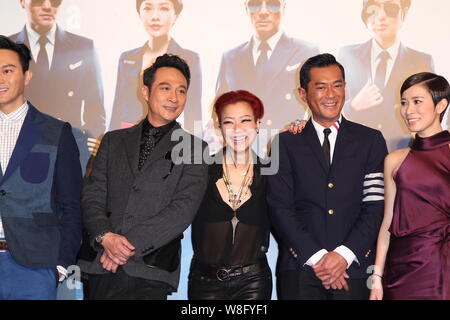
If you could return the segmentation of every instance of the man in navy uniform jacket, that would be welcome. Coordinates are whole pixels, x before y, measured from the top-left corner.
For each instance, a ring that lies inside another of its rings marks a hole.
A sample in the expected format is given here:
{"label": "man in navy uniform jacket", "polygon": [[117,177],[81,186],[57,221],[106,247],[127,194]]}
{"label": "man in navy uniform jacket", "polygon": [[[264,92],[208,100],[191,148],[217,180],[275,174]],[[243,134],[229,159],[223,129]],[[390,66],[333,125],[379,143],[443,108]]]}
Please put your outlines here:
{"label": "man in navy uniform jacket", "polygon": [[73,265],[81,242],[81,217],[80,200],[82,177],[77,146],[69,123],[60,121],[40,112],[24,98],[24,89],[32,79],[32,72],[28,69],[31,58],[29,49],[24,44],[16,44],[4,36],[0,36],[0,210],[0,299],[56,299],[56,283],[62,279],[69,266]]}
{"label": "man in navy uniform jacket", "polygon": [[347,101],[344,108],[344,113],[349,119],[381,131],[386,139],[389,151],[407,147],[411,139],[411,134],[401,118],[399,109],[400,103],[400,88],[405,79],[413,74],[420,72],[433,72],[434,68],[433,58],[428,54],[414,50],[404,45],[399,38],[399,33],[411,6],[411,0],[363,0],[363,6],[361,14],[361,18],[373,37],[366,42],[342,47],[339,51],[339,59],[346,69],[347,77]]}
{"label": "man in navy uniform jacket", "polygon": [[27,97],[37,105],[41,111],[61,120],[70,122],[81,153],[81,160],[84,169],[91,152],[95,153],[98,146],[97,139],[105,132],[105,114],[103,96],[103,87],[99,65],[92,40],[66,31],[56,24],[56,19],[62,0],[20,0],[20,4],[25,10],[27,17],[27,22],[23,29],[10,37],[14,42],[26,44],[31,50],[33,59],[29,66],[35,78],[26,89],[25,93]]}
{"label": "man in navy uniform jacket", "polygon": [[[263,101],[265,108],[265,119],[260,128],[269,130],[268,139],[272,129],[276,132],[296,118],[303,119],[306,109],[300,105],[297,98],[296,89],[298,87],[296,75],[301,64],[310,57],[319,53],[318,47],[308,42],[290,37],[281,30],[281,23],[285,10],[285,0],[264,1],[260,0],[249,0],[245,2],[247,12],[254,28],[254,34],[250,40],[224,53],[222,59],[216,87],[216,96],[232,90],[238,90],[245,89],[255,94]],[[261,141],[264,147],[267,141]]]}
{"label": "man in navy uniform jacket", "polygon": [[268,196],[271,218],[280,247],[278,276],[279,294],[280,299],[369,299],[369,290],[366,284],[370,264],[374,264],[374,250],[383,215],[384,200],[383,163],[387,150],[385,140],[379,131],[346,120],[341,114],[345,99],[345,75],[343,67],[329,54],[323,54],[307,59],[300,72],[300,95],[310,108],[313,115],[300,134],[281,133],[273,146],[272,155],[279,151],[279,173],[269,177]]}

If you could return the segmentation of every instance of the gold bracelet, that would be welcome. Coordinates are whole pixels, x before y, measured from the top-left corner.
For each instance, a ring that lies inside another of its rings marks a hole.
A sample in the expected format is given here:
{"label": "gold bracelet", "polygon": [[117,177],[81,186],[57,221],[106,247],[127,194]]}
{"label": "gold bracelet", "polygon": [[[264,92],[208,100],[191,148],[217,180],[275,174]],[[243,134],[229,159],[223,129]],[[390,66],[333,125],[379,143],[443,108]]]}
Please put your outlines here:
{"label": "gold bracelet", "polygon": [[374,273],[373,272],[372,276],[376,276],[382,279],[383,277],[381,275]]}

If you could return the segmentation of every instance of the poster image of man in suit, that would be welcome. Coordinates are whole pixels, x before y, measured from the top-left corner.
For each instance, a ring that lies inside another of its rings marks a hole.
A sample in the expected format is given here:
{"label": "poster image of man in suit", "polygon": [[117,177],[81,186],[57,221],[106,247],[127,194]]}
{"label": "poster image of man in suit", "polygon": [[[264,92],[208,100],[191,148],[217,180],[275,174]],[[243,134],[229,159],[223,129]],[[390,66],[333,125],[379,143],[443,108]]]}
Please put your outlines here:
{"label": "poster image of man in suit", "polygon": [[[93,169],[83,189],[82,202],[84,222],[90,238],[90,243],[97,253],[92,261],[79,261],[82,271],[88,275],[88,299],[167,299],[167,295],[177,290],[180,274],[181,241],[183,233],[193,220],[207,186],[207,165],[202,162],[205,143],[183,130],[176,120],[184,110],[190,81],[189,66],[178,56],[165,54],[156,59],[155,63],[144,71],[142,93],[148,107],[147,117],[135,126],[106,133],[93,163]],[[183,148],[177,151],[181,141]]]}
{"label": "poster image of man in suit", "polygon": [[279,172],[268,179],[268,198],[271,220],[279,246],[277,278],[280,299],[312,299],[316,300],[368,299],[369,291],[366,282],[369,275],[366,269],[374,263],[374,249],[383,214],[384,202],[383,163],[388,150],[381,132],[347,120],[341,114],[345,99],[345,70],[331,54],[322,54],[308,59],[302,67],[299,93],[311,110],[312,116],[301,133],[296,135],[285,131],[275,138],[273,150],[279,150]]}
{"label": "poster image of man in suit", "polygon": [[30,84],[26,89],[26,95],[37,105],[43,107],[42,111],[64,121],[70,122],[80,150],[83,170],[92,152],[95,153],[97,146],[97,139],[105,132],[105,113],[103,99],[103,87],[99,65],[92,40],[63,30],[56,21],[63,0],[19,0],[19,4],[26,12],[27,21],[22,30],[10,37],[14,42],[26,44],[31,50],[33,59],[30,66],[34,76]]}
{"label": "poster image of man in suit", "polygon": [[420,72],[433,71],[434,65],[432,57],[425,53],[414,50],[404,45],[399,38],[399,33],[411,7],[411,0],[363,0],[363,5],[361,17],[372,37],[371,39],[364,43],[342,47],[339,53],[339,59],[345,67],[347,72],[347,101],[343,113],[352,120],[382,131],[386,139],[390,151],[408,146],[411,137],[400,116],[399,108],[400,102],[400,87],[404,80],[412,74]]}
{"label": "poster image of man in suit", "polygon": [[[286,8],[285,0],[245,0],[245,8],[254,29],[254,34],[248,41],[224,53],[222,59],[216,86],[216,96],[232,90],[248,90],[260,98],[264,104],[266,112],[265,120],[261,125],[261,133],[260,138],[264,136],[263,132],[267,129],[267,138],[271,137],[271,130],[277,131],[296,118],[303,119],[306,110],[298,102],[296,88],[298,87],[296,74],[301,64],[308,58],[319,53],[318,47],[308,42],[290,37],[281,29],[282,21]],[[265,153],[266,141],[262,141],[261,145],[263,153]]]}
{"label": "poster image of man in suit", "polygon": [[57,284],[67,276],[69,267],[75,264],[77,252],[80,246],[82,227],[80,201],[82,182],[82,174],[77,146],[69,123],[61,121],[39,111],[24,95],[24,90],[33,77],[29,67],[32,52],[23,44],[17,44],[5,36],[0,36],[0,272],[0,300],[55,300],[57,295]]}

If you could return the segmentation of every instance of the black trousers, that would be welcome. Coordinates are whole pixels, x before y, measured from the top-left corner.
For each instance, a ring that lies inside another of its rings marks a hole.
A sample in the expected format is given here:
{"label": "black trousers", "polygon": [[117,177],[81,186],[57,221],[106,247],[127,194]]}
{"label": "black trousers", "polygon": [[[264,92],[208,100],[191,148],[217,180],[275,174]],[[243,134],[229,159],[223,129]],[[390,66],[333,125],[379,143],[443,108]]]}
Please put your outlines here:
{"label": "black trousers", "polygon": [[192,264],[189,276],[188,289],[188,300],[270,300],[272,293],[272,281],[271,270],[266,261],[260,264],[253,270],[240,275],[234,276],[228,279],[221,281],[211,273],[207,274]]}
{"label": "black trousers", "polygon": [[341,290],[325,289],[323,286],[321,281],[317,278],[312,270],[305,269],[298,271],[288,271],[280,272],[277,280],[278,294],[278,298],[281,300],[368,300],[370,292],[367,286],[367,279],[346,279],[349,287],[349,291]]}
{"label": "black trousers", "polygon": [[88,277],[89,295],[86,299],[93,300],[167,300],[170,286],[167,284],[162,282],[133,277],[126,274],[120,266],[116,274],[111,273],[100,275],[89,274]]}

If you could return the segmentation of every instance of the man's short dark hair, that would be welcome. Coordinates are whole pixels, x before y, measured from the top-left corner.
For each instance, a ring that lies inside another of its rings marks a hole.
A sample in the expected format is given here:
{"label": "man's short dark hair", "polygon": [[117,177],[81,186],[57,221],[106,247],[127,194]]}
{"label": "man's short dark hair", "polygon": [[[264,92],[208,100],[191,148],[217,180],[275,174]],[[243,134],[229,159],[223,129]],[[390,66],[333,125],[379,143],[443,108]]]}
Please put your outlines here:
{"label": "man's short dark hair", "polygon": [[411,87],[415,85],[419,84],[425,87],[432,97],[433,102],[435,107],[436,107],[438,103],[445,99],[447,100],[447,106],[444,110],[440,115],[440,121],[442,122],[444,115],[450,101],[450,86],[448,81],[443,77],[439,75],[433,73],[427,72],[423,72],[414,74],[407,78],[402,85],[400,91],[401,97],[405,91]]}
{"label": "man's short dark hair", "polygon": [[175,55],[169,54],[165,54],[158,57],[152,66],[151,66],[144,71],[143,78],[143,84],[151,89],[155,77],[156,71],[160,68],[165,67],[174,68],[180,71],[184,76],[186,80],[189,88],[190,80],[190,70],[188,64],[181,58]]}
{"label": "man's short dark hair", "polygon": [[[173,4],[175,10],[175,14],[178,16],[181,12],[183,8],[183,4],[182,0],[170,0]],[[141,4],[146,0],[136,0],[136,9],[139,14],[140,10]]]}
{"label": "man's short dark hair", "polygon": [[0,36],[0,49],[10,50],[15,52],[19,55],[19,59],[24,73],[29,70],[29,66],[32,56],[31,58],[31,53],[29,49],[25,44],[21,43],[16,43],[8,38],[8,37],[1,35]]}
{"label": "man's short dark hair", "polygon": [[[367,9],[369,5],[373,0],[363,0],[363,7],[361,13],[361,18],[366,25],[367,25],[367,20],[369,16]],[[402,9],[406,8],[410,8],[411,4],[411,0],[400,0],[401,6]]]}
{"label": "man's short dark hair", "polygon": [[323,53],[325,54],[320,54],[309,58],[303,65],[300,70],[300,87],[307,91],[308,84],[311,80],[310,75],[310,70],[313,68],[322,68],[335,65],[340,68],[343,80],[345,81],[345,71],[343,66],[337,61],[333,55],[328,53]]}

